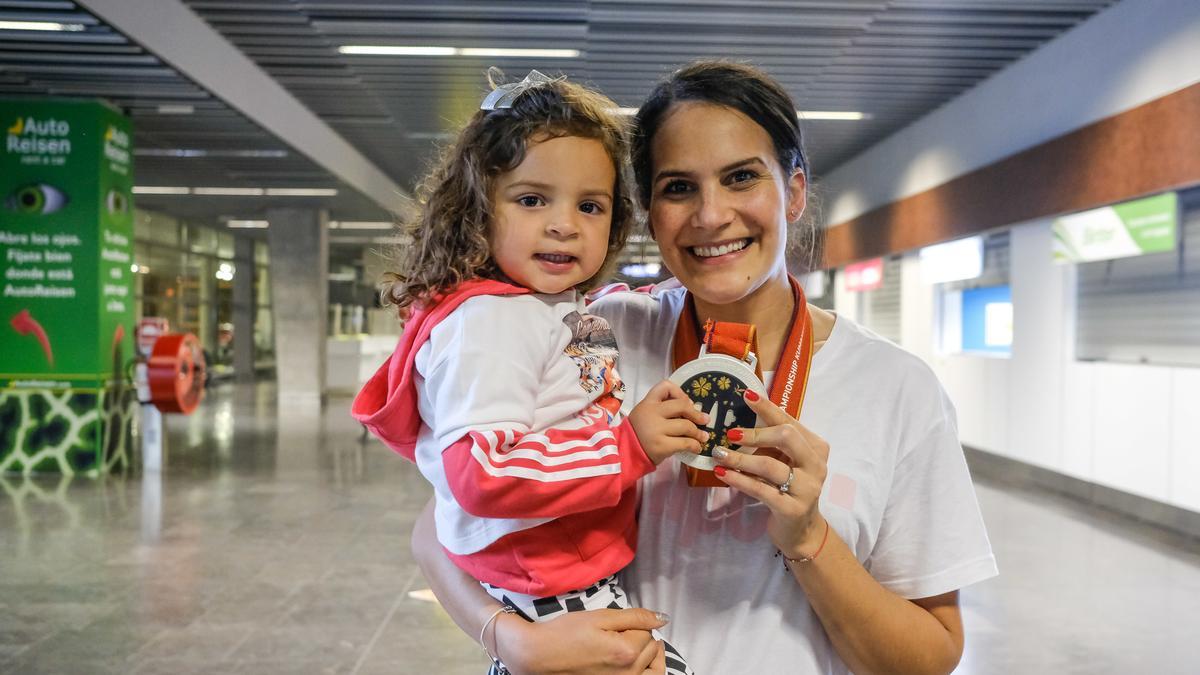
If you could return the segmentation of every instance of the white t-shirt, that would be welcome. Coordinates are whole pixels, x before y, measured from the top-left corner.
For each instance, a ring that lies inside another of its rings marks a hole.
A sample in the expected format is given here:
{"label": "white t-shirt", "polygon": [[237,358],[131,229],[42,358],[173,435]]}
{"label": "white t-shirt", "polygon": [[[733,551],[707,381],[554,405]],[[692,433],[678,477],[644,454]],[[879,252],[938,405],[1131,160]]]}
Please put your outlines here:
{"label": "white t-shirt", "polygon": [[[955,410],[932,371],[918,358],[841,316],[827,341],[814,357],[800,422],[830,443],[828,475],[820,501],[820,511],[877,581],[902,597],[916,599],[945,593],[994,576],[997,570],[956,430]],[[635,605],[669,613],[673,619],[662,631],[698,671],[711,675],[740,675],[746,673],[847,673],[798,583],[783,565],[766,533],[767,507],[728,488],[688,488],[678,462],[670,460],[642,480],[638,550],[633,564],[625,571],[625,584]],[[596,301],[589,310],[609,320],[618,338],[621,374],[629,390],[624,404],[631,405],[671,372],[671,345],[685,292],[677,287],[650,295],[619,292]]]}

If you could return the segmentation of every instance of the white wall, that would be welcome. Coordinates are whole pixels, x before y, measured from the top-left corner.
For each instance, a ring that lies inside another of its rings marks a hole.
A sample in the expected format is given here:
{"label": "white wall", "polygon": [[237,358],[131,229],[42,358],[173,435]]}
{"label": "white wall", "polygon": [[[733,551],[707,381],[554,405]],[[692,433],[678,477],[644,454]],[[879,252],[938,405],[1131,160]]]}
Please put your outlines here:
{"label": "white wall", "polygon": [[[902,270],[902,345],[931,364],[957,406],[962,443],[979,449],[1190,510],[1200,511],[1200,369],[1074,361],[1074,268],[1052,263],[1050,219],[1045,219],[1012,228],[1010,249],[1014,336],[1011,358],[936,354],[934,347],[937,321],[933,287],[921,284],[916,253],[906,254]],[[855,297],[839,284],[835,296],[837,311],[853,318]]]}
{"label": "white wall", "polygon": [[[1191,510],[1200,511],[1200,369],[1074,361],[1075,268],[1052,264],[1049,218],[1014,227],[1010,242],[1015,335],[1011,358],[938,354],[934,351],[937,304],[932,287],[921,284],[915,252],[907,254],[902,267],[901,344],[930,363],[957,404],[961,439],[973,447]],[[816,186],[826,198],[826,223],[842,222],[877,207],[923,191],[1028,148],[1200,81],[1200,2],[1193,0],[1124,0],[1098,14],[838,168]],[[858,297],[845,289],[839,274],[834,307],[849,318],[858,316]]]}

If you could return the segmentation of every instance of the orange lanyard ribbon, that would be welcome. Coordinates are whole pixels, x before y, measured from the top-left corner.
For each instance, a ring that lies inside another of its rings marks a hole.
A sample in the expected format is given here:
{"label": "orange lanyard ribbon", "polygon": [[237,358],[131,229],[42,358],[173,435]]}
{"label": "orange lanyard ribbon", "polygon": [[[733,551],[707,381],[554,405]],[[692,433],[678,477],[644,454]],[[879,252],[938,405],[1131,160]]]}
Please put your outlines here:
{"label": "orange lanyard ribbon", "polygon": [[[799,419],[808,381],[813,351],[813,328],[804,293],[798,281],[789,275],[795,303],[789,334],[778,364],[770,391],[770,399],[795,419]],[[757,358],[757,333],[755,325],[707,320],[705,324],[704,342],[709,352],[725,354],[746,362],[753,352]],[[699,356],[700,340],[694,301],[689,293],[685,298],[684,308],[678,320],[672,348],[673,366],[676,369]],[[700,487],[726,487],[712,472],[685,466],[689,485]],[[762,379],[761,363],[756,361],[754,365],[757,375]]]}

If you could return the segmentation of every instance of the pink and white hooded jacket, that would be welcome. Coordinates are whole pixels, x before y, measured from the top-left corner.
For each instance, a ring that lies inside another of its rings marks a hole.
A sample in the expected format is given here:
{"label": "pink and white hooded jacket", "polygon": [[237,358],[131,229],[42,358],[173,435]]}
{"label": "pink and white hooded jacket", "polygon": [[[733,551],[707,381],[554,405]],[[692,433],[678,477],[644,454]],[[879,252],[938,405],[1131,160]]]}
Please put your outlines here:
{"label": "pink and white hooded jacket", "polygon": [[617,344],[607,321],[587,314],[574,291],[551,296],[495,281],[480,280],[467,283],[412,314],[395,351],[353,401],[353,415],[394,450],[414,462],[434,487],[438,538],[453,562],[477,579],[510,591],[547,597],[586,587],[626,566],[635,555],[637,480],[654,469],[620,409],[624,386],[616,372]]}

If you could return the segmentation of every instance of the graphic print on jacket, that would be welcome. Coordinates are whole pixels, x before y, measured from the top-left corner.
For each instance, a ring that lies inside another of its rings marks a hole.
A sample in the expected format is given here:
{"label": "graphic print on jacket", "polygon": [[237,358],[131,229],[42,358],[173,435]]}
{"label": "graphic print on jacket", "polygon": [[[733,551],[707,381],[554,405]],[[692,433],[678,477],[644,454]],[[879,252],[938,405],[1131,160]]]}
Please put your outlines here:
{"label": "graphic print on jacket", "polygon": [[580,386],[589,394],[601,392],[595,403],[608,412],[608,420],[610,424],[619,411],[624,398],[625,386],[618,376],[616,368],[618,348],[615,336],[607,321],[600,317],[575,311],[563,316],[563,322],[571,329],[572,338],[563,351],[578,365],[580,372]]}

